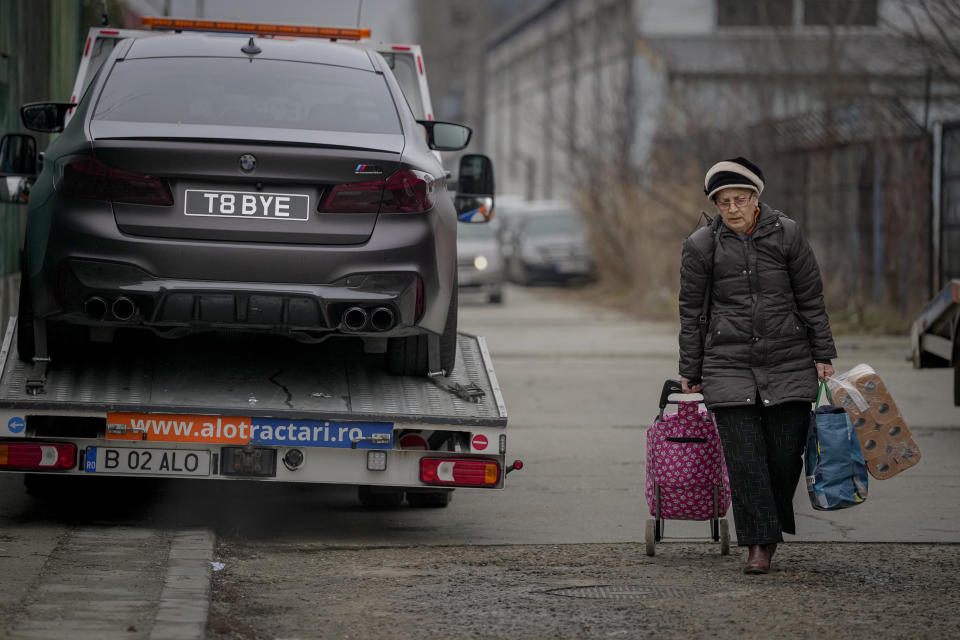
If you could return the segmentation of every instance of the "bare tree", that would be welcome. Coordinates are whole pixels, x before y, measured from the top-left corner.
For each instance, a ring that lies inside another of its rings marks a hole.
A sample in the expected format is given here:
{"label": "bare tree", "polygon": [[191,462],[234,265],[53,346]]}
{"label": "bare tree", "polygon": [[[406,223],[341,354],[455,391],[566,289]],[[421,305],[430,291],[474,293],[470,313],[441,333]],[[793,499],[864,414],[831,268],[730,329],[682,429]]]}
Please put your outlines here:
{"label": "bare tree", "polygon": [[955,84],[960,85],[960,4],[955,0],[901,0],[903,14],[906,18],[906,25],[890,24],[886,25],[922,55],[929,67],[941,78],[946,79]]}

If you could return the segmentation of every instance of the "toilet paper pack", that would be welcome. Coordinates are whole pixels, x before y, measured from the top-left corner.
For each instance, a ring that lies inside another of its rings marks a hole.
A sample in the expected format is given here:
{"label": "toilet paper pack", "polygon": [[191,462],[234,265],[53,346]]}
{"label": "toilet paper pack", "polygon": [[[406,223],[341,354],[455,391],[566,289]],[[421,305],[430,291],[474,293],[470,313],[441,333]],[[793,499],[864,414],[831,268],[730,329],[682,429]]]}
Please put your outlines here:
{"label": "toilet paper pack", "polygon": [[919,463],[920,452],[893,398],[880,376],[869,365],[861,364],[848,371],[830,378],[828,384],[835,403],[844,408],[850,417],[855,432],[859,440],[868,471],[875,479],[885,479]]}

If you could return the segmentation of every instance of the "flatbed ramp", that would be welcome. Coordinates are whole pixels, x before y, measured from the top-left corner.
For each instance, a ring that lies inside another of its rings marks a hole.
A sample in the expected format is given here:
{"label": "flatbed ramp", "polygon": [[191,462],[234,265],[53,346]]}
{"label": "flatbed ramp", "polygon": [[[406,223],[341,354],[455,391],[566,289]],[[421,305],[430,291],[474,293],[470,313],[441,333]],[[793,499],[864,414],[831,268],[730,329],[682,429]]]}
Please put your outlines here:
{"label": "flatbed ramp", "polygon": [[275,336],[222,336],[203,334],[178,340],[163,340],[150,335],[106,345],[90,345],[83,354],[50,366],[42,394],[32,395],[26,391],[26,380],[32,366],[16,357],[14,319],[8,325],[0,355],[0,409],[14,409],[26,413],[46,412],[101,415],[105,412],[161,413],[179,414],[188,413],[319,420],[369,421],[495,427],[506,427],[507,413],[484,338],[461,333],[458,337],[458,352],[454,372],[444,379],[388,375],[383,355],[365,355],[359,345],[334,342],[306,345]]}

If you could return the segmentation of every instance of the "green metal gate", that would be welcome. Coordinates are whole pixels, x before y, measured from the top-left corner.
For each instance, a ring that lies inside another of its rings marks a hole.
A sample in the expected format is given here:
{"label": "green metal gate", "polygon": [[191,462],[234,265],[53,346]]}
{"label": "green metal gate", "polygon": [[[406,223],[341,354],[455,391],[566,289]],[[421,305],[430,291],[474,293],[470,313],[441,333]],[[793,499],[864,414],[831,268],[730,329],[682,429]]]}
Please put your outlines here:
{"label": "green metal gate", "polygon": [[[80,58],[80,42],[90,20],[84,17],[83,0],[0,0],[0,134],[25,132],[19,120],[19,106],[25,102],[47,100],[68,100]],[[19,259],[26,212],[26,206],[0,203],[0,323],[5,329],[9,316],[15,314],[20,265]],[[50,136],[36,134],[38,150],[49,145]]]}

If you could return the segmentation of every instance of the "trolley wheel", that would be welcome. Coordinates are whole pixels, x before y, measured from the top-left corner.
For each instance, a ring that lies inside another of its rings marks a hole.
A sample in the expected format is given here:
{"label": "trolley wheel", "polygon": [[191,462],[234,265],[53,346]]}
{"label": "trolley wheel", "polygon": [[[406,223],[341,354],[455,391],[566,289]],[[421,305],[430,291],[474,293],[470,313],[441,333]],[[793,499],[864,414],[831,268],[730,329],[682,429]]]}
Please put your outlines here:
{"label": "trolley wheel", "polygon": [[720,519],[719,524],[720,554],[724,556],[729,555],[730,551],[730,536],[728,522],[726,519]]}
{"label": "trolley wheel", "polygon": [[648,556],[655,556],[656,531],[655,530],[656,522],[653,518],[646,520],[645,532],[646,554]]}

